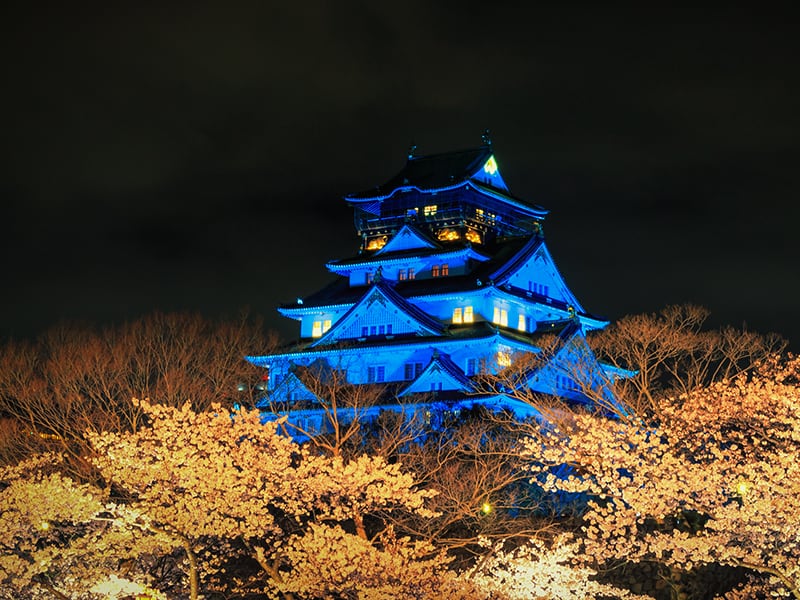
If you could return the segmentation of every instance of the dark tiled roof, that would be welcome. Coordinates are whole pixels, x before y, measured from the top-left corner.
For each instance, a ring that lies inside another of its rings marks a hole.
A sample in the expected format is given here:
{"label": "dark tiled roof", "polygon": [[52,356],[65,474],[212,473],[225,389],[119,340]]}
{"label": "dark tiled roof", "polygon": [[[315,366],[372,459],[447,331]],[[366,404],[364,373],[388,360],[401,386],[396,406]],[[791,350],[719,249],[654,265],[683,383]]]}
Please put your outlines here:
{"label": "dark tiled roof", "polygon": [[371,190],[348,195],[348,199],[360,199],[389,194],[395,189],[405,186],[415,186],[421,189],[435,189],[455,185],[464,181],[481,168],[492,154],[491,146],[481,146],[480,148],[410,158],[403,169],[386,183]]}

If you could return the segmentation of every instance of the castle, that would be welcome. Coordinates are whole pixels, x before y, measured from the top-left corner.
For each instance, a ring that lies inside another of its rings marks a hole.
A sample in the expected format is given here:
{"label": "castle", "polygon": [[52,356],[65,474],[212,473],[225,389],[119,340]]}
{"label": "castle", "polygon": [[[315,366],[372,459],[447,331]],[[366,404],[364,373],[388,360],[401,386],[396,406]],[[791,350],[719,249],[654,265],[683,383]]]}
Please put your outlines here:
{"label": "castle", "polygon": [[[494,410],[511,409],[520,418],[536,416],[536,408],[520,399],[520,392],[553,396],[572,402],[614,402],[609,383],[626,374],[596,361],[586,342],[585,332],[607,326],[607,321],[588,314],[563,280],[544,241],[543,224],[548,210],[513,196],[502,176],[490,141],[485,137],[479,148],[425,156],[410,153],[404,168],[384,185],[343,198],[353,209],[360,247],[356,256],[329,261],[326,266],[336,279],[319,291],[278,309],[283,316],[299,321],[300,340],[276,354],[246,357],[253,364],[268,369],[266,392],[260,407],[281,410],[306,430],[320,430],[325,401],[309,384],[309,375],[335,374],[343,384],[354,386],[382,386],[384,399],[367,410],[367,414],[409,403],[440,403],[453,408],[479,403]],[[491,388],[479,384],[489,374],[502,373],[520,360],[527,366]]]}

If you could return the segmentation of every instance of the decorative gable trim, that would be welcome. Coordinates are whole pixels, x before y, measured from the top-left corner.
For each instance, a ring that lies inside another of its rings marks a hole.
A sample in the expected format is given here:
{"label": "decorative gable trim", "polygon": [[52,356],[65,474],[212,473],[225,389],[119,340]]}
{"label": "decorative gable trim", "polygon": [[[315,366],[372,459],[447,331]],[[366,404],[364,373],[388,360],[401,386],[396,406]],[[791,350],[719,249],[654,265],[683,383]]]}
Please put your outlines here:
{"label": "decorative gable trim", "polygon": [[377,327],[378,321],[382,321],[385,326],[392,325],[392,331],[384,330],[385,335],[409,335],[424,336],[428,335],[439,336],[445,331],[442,323],[418,309],[398,294],[390,287],[381,282],[376,282],[324,335],[311,345],[311,347],[323,346],[345,340],[359,338],[364,327],[368,327],[370,336],[372,326]]}
{"label": "decorative gable trim", "polygon": [[434,351],[433,357],[428,365],[419,376],[397,396],[402,397],[417,393],[428,393],[438,391],[467,391],[472,389],[471,382],[450,359],[449,355]]}
{"label": "decorative gable trim", "polygon": [[553,285],[552,289],[545,292],[541,289],[531,291],[538,296],[546,296],[563,302],[579,313],[585,313],[584,309],[569,289],[557,268],[543,238],[538,234],[533,236],[514,256],[489,276],[497,287],[508,284],[519,289],[525,289],[528,281],[533,281],[538,277],[547,281],[548,288]]}
{"label": "decorative gable trim", "polygon": [[405,224],[382,248],[375,253],[376,256],[398,251],[422,249],[436,249],[442,247],[417,229],[407,224]]}
{"label": "decorative gable trim", "polygon": [[509,192],[508,187],[499,171],[495,157],[492,153],[486,160],[470,177],[470,179],[503,191]]}

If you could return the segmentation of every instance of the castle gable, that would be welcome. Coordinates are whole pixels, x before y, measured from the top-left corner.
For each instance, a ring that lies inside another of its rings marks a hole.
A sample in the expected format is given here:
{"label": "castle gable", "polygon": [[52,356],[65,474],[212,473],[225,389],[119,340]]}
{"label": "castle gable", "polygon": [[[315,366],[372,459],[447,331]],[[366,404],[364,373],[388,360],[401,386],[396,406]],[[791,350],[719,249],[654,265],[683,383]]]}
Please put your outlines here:
{"label": "castle gable", "polygon": [[583,308],[569,289],[557,268],[541,236],[535,235],[519,252],[491,275],[496,285],[508,285],[533,295],[556,300],[574,308],[578,312],[584,312]]}
{"label": "castle gable", "polygon": [[395,252],[410,250],[427,250],[441,247],[418,230],[406,224],[379,250],[374,254],[379,255]]}
{"label": "castle gable", "polygon": [[419,376],[400,393],[398,397],[403,397],[411,394],[444,391],[467,391],[472,387],[470,382],[446,354],[435,353],[428,365]]}
{"label": "castle gable", "polygon": [[441,335],[444,329],[443,325],[437,320],[422,312],[400,296],[388,286],[381,283],[375,283],[362,297],[330,330],[311,346],[315,347],[333,344],[341,341],[372,337]]}

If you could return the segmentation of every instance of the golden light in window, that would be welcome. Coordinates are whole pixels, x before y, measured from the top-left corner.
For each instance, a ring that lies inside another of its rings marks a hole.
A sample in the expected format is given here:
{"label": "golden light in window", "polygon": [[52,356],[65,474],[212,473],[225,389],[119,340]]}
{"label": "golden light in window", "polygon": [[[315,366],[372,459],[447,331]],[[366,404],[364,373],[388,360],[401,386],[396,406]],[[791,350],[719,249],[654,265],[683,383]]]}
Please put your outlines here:
{"label": "golden light in window", "polygon": [[436,214],[437,213],[438,205],[426,205],[428,206],[424,206],[423,212],[425,217],[426,216],[432,216]]}
{"label": "golden light in window", "polygon": [[450,228],[438,230],[437,236],[438,240],[443,241],[454,241],[460,239],[460,233],[457,229]]}
{"label": "golden light in window", "polygon": [[499,367],[507,367],[511,365],[511,357],[510,353],[503,351],[499,351],[496,356],[496,360]]}
{"label": "golden light in window", "polygon": [[366,250],[377,250],[385,246],[388,240],[388,236],[381,236],[379,237],[375,237],[370,239],[367,243]]}
{"label": "golden light in window", "polygon": [[481,244],[482,240],[480,234],[476,231],[472,229],[467,229],[466,234],[465,232],[465,237],[468,241],[472,243]]}

